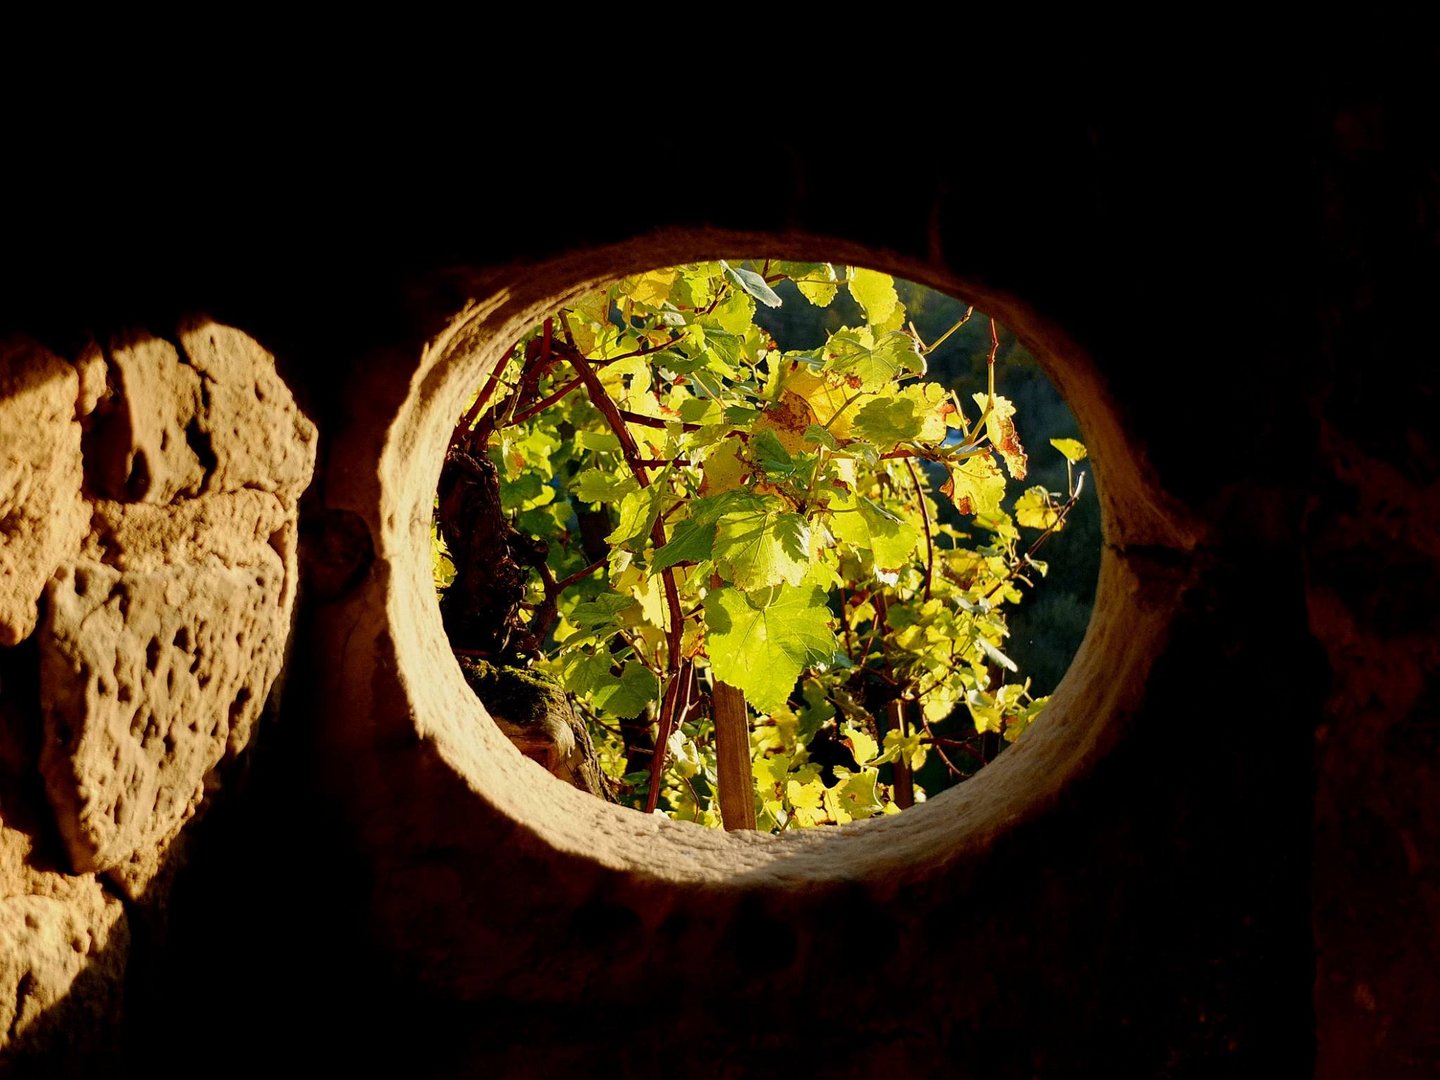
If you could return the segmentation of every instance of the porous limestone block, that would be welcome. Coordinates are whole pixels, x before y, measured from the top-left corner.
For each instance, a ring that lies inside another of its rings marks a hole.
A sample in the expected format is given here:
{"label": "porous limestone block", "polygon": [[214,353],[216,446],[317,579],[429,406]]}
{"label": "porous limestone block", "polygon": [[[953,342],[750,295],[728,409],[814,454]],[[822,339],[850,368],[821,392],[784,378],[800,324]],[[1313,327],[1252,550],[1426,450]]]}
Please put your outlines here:
{"label": "porous limestone block", "polygon": [[251,338],[237,330],[200,319],[182,328],[176,343],[140,334],[113,342],[108,357],[113,397],[99,409],[91,474],[96,492],[117,501],[165,504],[203,494],[251,489],[273,493],[292,503],[307,484],[314,467],[316,433],[275,371],[273,357]]}
{"label": "porous limestone block", "polygon": [[141,849],[172,838],[202,800],[206,777],[233,745],[243,745],[281,664],[287,626],[280,601],[286,572],[279,556],[266,545],[256,544],[246,563],[228,566],[218,557],[129,572],[84,558],[58,572],[48,593],[49,612],[40,643],[46,738],[41,763],[51,803],[74,869],[81,872],[103,871],[119,865]]}
{"label": "porous limestone block", "polygon": [[81,428],[76,418],[79,378],[74,367],[33,342],[19,341],[0,345],[0,646],[14,645],[32,633],[38,616],[37,602],[49,578],[61,562],[71,557],[84,533],[89,515],[82,498]]}
{"label": "porous limestone block", "polygon": [[178,338],[188,361],[204,380],[206,409],[199,427],[208,436],[214,459],[207,491],[235,491],[248,488],[274,493],[292,503],[307,486],[315,464],[316,434],[313,424],[299,411],[289,391],[275,370],[273,357],[249,336],[234,328],[203,320],[182,328]]}
{"label": "porous limestone block", "polygon": [[98,494],[121,501],[166,504],[177,498],[196,496],[204,490],[210,457],[208,439],[197,418],[203,408],[201,375],[182,361],[173,343],[150,336],[139,336],[113,344],[108,356],[110,385],[114,393],[97,408],[93,438],[87,443],[87,471],[91,486]]}
{"label": "porous limestone block", "polygon": [[[114,1019],[128,947],[128,931],[121,900],[105,893],[93,877],[62,896],[27,894],[0,897],[0,1054],[38,1018],[63,1002],[73,1011],[89,1011],[94,1021]],[[84,971],[87,983],[77,996],[77,979]]]}

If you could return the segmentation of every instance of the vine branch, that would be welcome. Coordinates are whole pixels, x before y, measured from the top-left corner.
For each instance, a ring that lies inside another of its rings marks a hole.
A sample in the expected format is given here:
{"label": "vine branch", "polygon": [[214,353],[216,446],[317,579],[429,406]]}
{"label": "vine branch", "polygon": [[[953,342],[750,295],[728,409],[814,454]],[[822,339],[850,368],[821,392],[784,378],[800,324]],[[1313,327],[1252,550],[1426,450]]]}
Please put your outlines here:
{"label": "vine branch", "polygon": [[[667,668],[670,678],[660,712],[655,753],[652,759],[650,786],[646,813],[653,813],[657,800],[668,738],[675,725],[679,685],[685,666],[681,657],[683,623],[678,590],[672,568],[665,568],[661,573],[670,625],[667,630]],[[592,402],[605,418],[620,443],[622,454],[641,488],[650,487],[650,479],[634,438],[626,426],[625,419],[588,362],[577,352],[567,358],[584,382]],[[651,529],[652,541],[657,549],[663,547],[667,540],[663,523],[657,518]]]}

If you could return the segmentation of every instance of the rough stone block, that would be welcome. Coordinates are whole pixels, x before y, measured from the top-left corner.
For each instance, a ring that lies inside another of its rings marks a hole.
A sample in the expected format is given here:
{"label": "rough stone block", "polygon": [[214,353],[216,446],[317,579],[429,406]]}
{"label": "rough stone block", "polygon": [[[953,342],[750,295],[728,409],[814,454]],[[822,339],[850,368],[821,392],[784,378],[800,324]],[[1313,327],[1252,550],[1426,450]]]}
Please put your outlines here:
{"label": "rough stone block", "polygon": [[203,797],[206,775],[223,759],[230,745],[243,744],[281,664],[286,629],[280,601],[286,572],[279,556],[266,545],[256,545],[247,563],[228,566],[219,558],[128,572],[87,559],[61,570],[49,589],[49,613],[39,646],[47,739],[40,764],[62,836],[76,871],[103,871],[123,863],[138,850],[172,838]]}
{"label": "rough stone block", "polygon": [[200,430],[208,437],[214,459],[207,491],[233,491],[249,488],[275,493],[292,502],[308,483],[314,467],[316,436],[314,425],[298,410],[289,391],[276,372],[273,357],[254,340],[238,330],[205,320],[181,329],[179,340],[188,360],[204,381],[206,410],[199,420]]}
{"label": "rough stone block", "polygon": [[127,502],[169,503],[178,497],[192,497],[204,491],[208,466],[212,463],[209,442],[199,420],[204,401],[201,375],[182,361],[174,345],[157,337],[141,336],[112,346],[109,356],[111,396],[97,408],[93,437],[86,448],[87,475],[92,489],[103,496]]}
{"label": "rough stone block", "polygon": [[[0,898],[0,1051],[10,1041],[25,1034],[27,1026],[70,995],[80,973],[89,970],[91,984],[107,998],[118,992],[128,937],[121,901],[104,893],[93,878],[84,893],[61,898],[31,894]],[[108,1002],[92,1011],[102,1015],[113,1013],[113,1005]],[[97,978],[96,964],[109,969],[110,979]]]}
{"label": "rough stone block", "polygon": [[82,500],[81,428],[75,417],[79,382],[75,368],[32,342],[17,342],[0,346],[0,645],[14,645],[32,633],[38,616],[37,603],[46,582],[61,562],[72,556],[85,529],[89,514]]}
{"label": "rough stone block", "polygon": [[93,490],[110,500],[161,504],[204,494],[252,489],[273,493],[292,503],[307,484],[314,465],[316,433],[275,371],[273,357],[252,339],[237,330],[202,319],[181,330],[178,348],[168,340],[140,335],[113,344],[109,355],[111,398],[100,407],[88,462]]}

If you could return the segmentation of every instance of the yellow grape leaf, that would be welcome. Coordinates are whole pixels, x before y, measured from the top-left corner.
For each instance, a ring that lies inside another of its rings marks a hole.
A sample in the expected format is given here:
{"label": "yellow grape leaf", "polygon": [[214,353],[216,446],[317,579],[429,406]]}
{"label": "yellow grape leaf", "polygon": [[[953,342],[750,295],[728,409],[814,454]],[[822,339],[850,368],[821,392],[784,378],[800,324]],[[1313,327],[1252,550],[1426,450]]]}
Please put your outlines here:
{"label": "yellow grape leaf", "polygon": [[989,694],[977,689],[967,692],[966,703],[972,717],[977,732],[1000,732],[1002,727],[1002,719],[1000,711]]}
{"label": "yellow grape leaf", "polygon": [[913,730],[903,735],[898,729],[892,729],[886,733],[884,740],[887,758],[891,760],[902,760],[909,764],[912,771],[922,768],[928,755],[928,746],[922,741],[923,735],[921,731]]}
{"label": "yellow grape leaf", "polygon": [[850,820],[867,818],[885,812],[877,789],[878,771],[874,769],[865,769],[854,774],[828,791],[827,805],[832,806],[831,813],[837,823],[843,824]]}
{"label": "yellow grape leaf", "polygon": [[728,440],[705,459],[703,466],[703,478],[700,490],[700,496],[712,496],[740,488],[749,467],[739,456],[739,442],[733,439]]}
{"label": "yellow grape leaf", "polygon": [[1059,514],[1052,504],[1048,491],[1042,487],[1037,486],[1027,489],[1015,502],[1015,518],[1022,527],[1041,529],[1055,528],[1057,532],[1061,527]]}
{"label": "yellow grape leaf", "polygon": [[842,733],[849,743],[856,761],[863,766],[872,762],[878,754],[878,747],[876,741],[864,730],[847,725],[842,729]]}
{"label": "yellow grape leaf", "polygon": [[[1003,396],[996,395],[989,413],[986,418],[986,431],[991,443],[1004,459],[1012,478],[1016,480],[1024,480],[1027,470],[1027,457],[1019,439],[1013,420],[1015,406]],[[972,396],[983,411],[989,399],[985,393],[977,392]]]}
{"label": "yellow grape leaf", "polygon": [[837,412],[846,406],[852,392],[842,385],[831,385],[807,365],[796,362],[785,376],[783,383],[786,392],[792,393],[804,399],[813,411],[818,425],[827,425],[831,435],[840,440],[848,439],[851,435],[851,423],[854,413],[850,410],[836,418]]}
{"label": "yellow grape leaf", "polygon": [[834,269],[827,263],[823,269],[829,273],[829,280],[821,280],[817,271],[806,277],[792,279],[798,290],[811,304],[820,307],[828,307],[838,293],[838,284],[834,279]]}
{"label": "yellow grape leaf", "polygon": [[1085,459],[1088,453],[1086,448],[1079,440],[1064,438],[1052,438],[1050,441],[1052,446],[1059,450],[1071,464],[1075,464]]}
{"label": "yellow grape leaf", "polygon": [[850,268],[849,287],[853,297],[865,311],[868,322],[873,326],[881,327],[891,318],[899,304],[893,278],[887,274],[862,268]]}
{"label": "yellow grape leaf", "polygon": [[836,538],[849,544],[858,551],[870,554],[877,570],[889,570],[899,568],[908,562],[920,539],[919,531],[913,526],[868,498],[850,500],[837,497],[832,505],[835,512],[829,522],[829,528]]}
{"label": "yellow grape leaf", "polygon": [[678,273],[678,268],[670,268],[650,272],[628,279],[621,284],[620,291],[622,295],[629,297],[638,303],[656,308],[667,300]]}
{"label": "yellow grape leaf", "polygon": [[808,783],[802,784],[792,780],[787,783],[786,796],[794,810],[794,819],[798,825],[807,827],[817,825],[826,818],[823,803],[825,789],[822,781],[818,777]]}
{"label": "yellow grape leaf", "polygon": [[942,493],[951,498],[960,513],[968,515],[983,514],[994,515],[1000,513],[1000,503],[1005,491],[1005,479],[989,453],[985,451],[952,466],[950,476],[941,488]]}
{"label": "yellow grape leaf", "polygon": [[778,785],[785,785],[791,762],[791,755],[781,753],[758,758],[752,761],[752,773],[763,794],[768,794]]}
{"label": "yellow grape leaf", "polygon": [[809,449],[803,435],[809,427],[816,422],[816,414],[805,398],[789,389],[782,391],[779,401],[765,410],[752,426],[752,433],[757,435],[764,431],[772,431],[785,450],[791,454],[801,453]]}

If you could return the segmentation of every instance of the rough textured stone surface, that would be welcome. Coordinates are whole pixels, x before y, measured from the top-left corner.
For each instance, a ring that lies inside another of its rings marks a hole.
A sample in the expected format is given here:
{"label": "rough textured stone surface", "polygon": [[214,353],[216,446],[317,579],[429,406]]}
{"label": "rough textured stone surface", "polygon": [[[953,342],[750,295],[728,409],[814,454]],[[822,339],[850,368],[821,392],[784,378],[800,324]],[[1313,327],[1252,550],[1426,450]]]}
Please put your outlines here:
{"label": "rough textured stone surface", "polygon": [[[23,707],[27,692],[10,656],[0,666],[0,1075],[8,1075],[8,1051],[19,1040],[41,1042],[48,1060],[64,1060],[60,1042],[90,1054],[114,1038],[129,940],[128,920],[122,902],[105,890],[96,876],[69,874],[49,817],[37,763],[40,722]],[[38,1031],[36,1022],[43,1017],[54,1033],[47,1037]]]}
{"label": "rough textured stone surface", "polygon": [[87,480],[94,493],[122,501],[166,504],[179,496],[199,495],[205,482],[210,450],[196,416],[202,409],[200,374],[182,362],[174,345],[163,339],[145,335],[112,343],[108,356],[108,379],[114,395],[98,408],[86,449]]}
{"label": "rough textured stone surface", "polygon": [[31,894],[0,896],[0,1047],[26,1034],[27,1027],[71,994],[78,976],[87,971],[93,985],[105,988],[99,993],[91,993],[83,1006],[97,1018],[108,1017],[114,1010],[119,983],[124,971],[126,927],[121,901],[104,893],[95,879],[87,879],[85,888],[58,895]]}
{"label": "rough textured stone surface", "polygon": [[62,561],[71,556],[85,528],[87,512],[81,498],[81,428],[76,416],[79,381],[75,368],[33,342],[0,343],[0,645],[12,645],[31,634],[37,618],[37,603],[46,581]]}
{"label": "rough textured stone surface", "polygon": [[275,370],[273,357],[253,339],[235,328],[203,320],[183,326],[178,337],[186,359],[200,377],[204,409],[195,422],[213,457],[205,491],[233,491],[248,488],[274,493],[293,505],[310,480],[315,460],[315,427],[296,408],[293,397]]}
{"label": "rough textured stone surface", "polygon": [[217,765],[243,748],[282,664],[296,588],[297,500],[313,468],[315,433],[274,371],[273,358],[244,334],[201,319],[181,329],[183,351],[167,340],[136,334],[111,347],[106,392],[97,392],[101,360],[90,350],[81,361],[86,396],[101,399],[86,445],[86,468],[95,488],[115,498],[94,502],[80,556],[60,569],[50,584],[40,653],[47,738],[41,764],[51,802],[74,869],[107,873],[129,895],[139,895],[160,867],[168,845],[202,801]]}
{"label": "rough textured stone surface", "polygon": [[98,413],[93,436],[94,453],[86,457],[95,491],[118,501],[169,504],[177,498],[252,488],[277,494],[293,501],[306,484],[314,464],[314,427],[296,408],[292,397],[274,371],[273,358],[254,341],[238,331],[203,319],[181,328],[178,347],[168,340],[141,334],[113,342],[108,358],[113,399]]}
{"label": "rough textured stone surface", "polygon": [[74,867],[82,872],[106,870],[174,832],[202,798],[205,776],[221,761],[231,743],[242,747],[280,665],[286,627],[280,602],[285,570],[277,554],[264,547],[248,566],[190,561],[151,571],[122,571],[84,559],[61,571],[48,592],[50,611],[42,641],[42,676],[47,737],[41,766]]}

